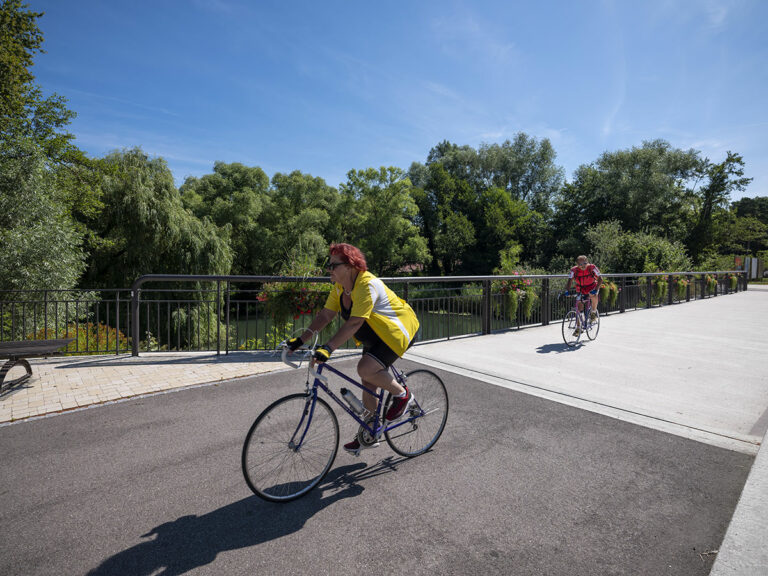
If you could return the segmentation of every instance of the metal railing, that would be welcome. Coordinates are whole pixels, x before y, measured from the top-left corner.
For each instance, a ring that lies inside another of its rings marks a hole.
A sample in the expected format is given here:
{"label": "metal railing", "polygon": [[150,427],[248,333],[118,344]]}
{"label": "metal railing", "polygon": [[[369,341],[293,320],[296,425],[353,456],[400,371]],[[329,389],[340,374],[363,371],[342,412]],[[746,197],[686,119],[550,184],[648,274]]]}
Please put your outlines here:
{"label": "metal railing", "polygon": [[[136,280],[130,290],[49,290],[33,292],[14,291],[0,292],[0,341],[75,337],[66,352],[70,354],[111,354],[168,351],[191,351],[270,350],[288,335],[307,326],[318,309],[322,307],[329,287],[328,277],[215,276],[147,275]],[[407,300],[419,318],[421,325],[417,340],[428,341],[517,329],[560,321],[571,305],[559,296],[567,283],[567,275],[511,275],[505,276],[407,277],[381,278],[397,294]],[[599,306],[603,315],[638,309],[671,305],[745,290],[748,282],[744,271],[715,271],[638,274],[604,274],[605,284],[615,284],[615,290],[605,290]],[[288,306],[277,312],[273,304],[287,297]],[[328,338],[338,328],[338,322],[326,328]]]}

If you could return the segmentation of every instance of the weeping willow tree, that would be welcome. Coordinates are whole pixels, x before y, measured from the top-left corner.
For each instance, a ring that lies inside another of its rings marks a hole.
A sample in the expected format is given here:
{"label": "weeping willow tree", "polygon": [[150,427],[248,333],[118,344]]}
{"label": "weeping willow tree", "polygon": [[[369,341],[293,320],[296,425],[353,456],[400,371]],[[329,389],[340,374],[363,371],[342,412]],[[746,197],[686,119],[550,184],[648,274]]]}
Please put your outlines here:
{"label": "weeping willow tree", "polygon": [[139,148],[112,153],[101,161],[101,188],[104,207],[97,221],[93,222],[94,230],[99,239],[88,260],[88,268],[82,283],[91,287],[126,287],[143,274],[228,274],[232,263],[232,254],[226,229],[219,229],[206,218],[200,220],[185,209],[166,162],[160,158],[151,158]]}

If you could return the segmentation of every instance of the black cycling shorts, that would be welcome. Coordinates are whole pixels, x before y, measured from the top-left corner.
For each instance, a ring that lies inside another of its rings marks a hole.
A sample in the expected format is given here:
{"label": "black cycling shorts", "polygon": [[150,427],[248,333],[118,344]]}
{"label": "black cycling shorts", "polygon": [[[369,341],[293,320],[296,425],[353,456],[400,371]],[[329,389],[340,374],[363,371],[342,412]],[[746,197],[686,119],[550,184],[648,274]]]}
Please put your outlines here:
{"label": "black cycling shorts", "polygon": [[[370,356],[385,368],[388,368],[400,357],[382,340],[375,334],[363,343],[363,354]],[[408,347],[409,348],[415,341],[419,331],[417,331]]]}

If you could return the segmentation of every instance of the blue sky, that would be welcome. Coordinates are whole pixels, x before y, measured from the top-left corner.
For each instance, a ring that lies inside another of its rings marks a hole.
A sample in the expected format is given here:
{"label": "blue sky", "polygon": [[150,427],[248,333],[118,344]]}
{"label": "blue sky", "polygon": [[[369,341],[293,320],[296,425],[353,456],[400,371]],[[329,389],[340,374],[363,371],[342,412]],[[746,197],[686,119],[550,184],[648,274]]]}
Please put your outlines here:
{"label": "blue sky", "polygon": [[33,73],[46,94],[55,92],[69,99],[69,107],[79,115],[70,126],[79,147],[93,156],[136,146],[167,160],[177,182],[212,172],[215,160],[259,166],[270,176],[299,169],[338,187],[349,170],[392,165],[407,170],[413,161],[424,162],[431,148],[443,140],[477,147],[482,143],[500,143],[519,132],[550,140],[569,181],[577,167],[594,161],[604,152],[640,146],[644,140],[661,138],[682,149],[694,148],[716,163],[730,150],[743,155],[747,175],[755,179],[743,196],[768,196],[768,41],[765,33],[768,3],[762,0],[526,1],[364,1],[128,0],[28,0],[31,9],[47,13],[39,21],[47,54],[37,55]]}

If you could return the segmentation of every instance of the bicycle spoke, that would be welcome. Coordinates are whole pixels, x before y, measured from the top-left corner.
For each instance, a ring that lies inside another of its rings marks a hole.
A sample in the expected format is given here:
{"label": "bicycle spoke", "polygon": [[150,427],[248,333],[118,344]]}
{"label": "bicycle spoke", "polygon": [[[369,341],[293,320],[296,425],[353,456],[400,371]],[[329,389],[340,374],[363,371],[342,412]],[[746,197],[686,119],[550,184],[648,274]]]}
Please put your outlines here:
{"label": "bicycle spoke", "polygon": [[[306,407],[306,395],[298,394],[280,399],[269,407],[257,418],[247,436],[242,455],[243,474],[250,488],[260,497],[273,501],[287,501],[297,498],[315,487],[328,472],[336,456],[339,437],[338,423],[335,415],[326,402],[320,399],[316,399],[311,421],[307,416],[302,422],[301,417]],[[302,443],[297,447],[292,447],[290,441]],[[297,429],[299,421],[302,425]]]}

